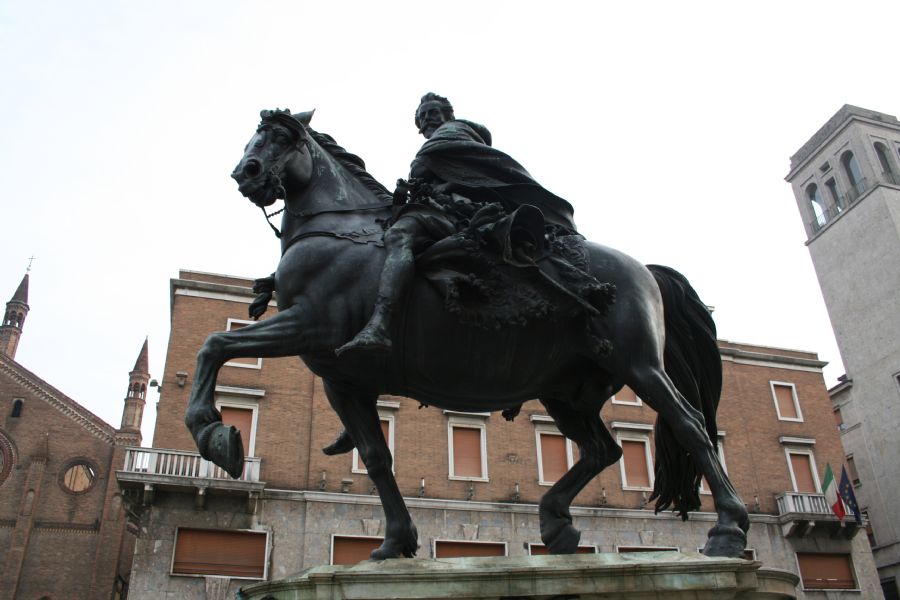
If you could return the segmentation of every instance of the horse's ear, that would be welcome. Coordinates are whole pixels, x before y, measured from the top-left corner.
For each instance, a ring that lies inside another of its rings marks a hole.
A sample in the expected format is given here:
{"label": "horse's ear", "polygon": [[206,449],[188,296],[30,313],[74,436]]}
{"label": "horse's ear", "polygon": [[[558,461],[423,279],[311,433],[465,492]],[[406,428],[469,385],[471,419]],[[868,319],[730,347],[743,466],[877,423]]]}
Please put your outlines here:
{"label": "horse's ear", "polygon": [[305,112],[298,113],[293,115],[294,118],[301,122],[304,126],[309,126],[315,110],[314,108],[313,110]]}

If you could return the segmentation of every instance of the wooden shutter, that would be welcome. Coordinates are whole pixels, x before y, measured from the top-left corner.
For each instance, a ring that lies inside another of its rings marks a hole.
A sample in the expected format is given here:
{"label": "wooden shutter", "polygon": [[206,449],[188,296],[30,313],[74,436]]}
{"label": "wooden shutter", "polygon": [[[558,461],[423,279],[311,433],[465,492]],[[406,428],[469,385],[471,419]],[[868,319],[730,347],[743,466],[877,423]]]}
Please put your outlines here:
{"label": "wooden shutter", "polygon": [[554,483],[560,479],[568,470],[568,464],[566,448],[566,438],[560,435],[539,433],[540,443],[542,474],[542,482]]}
{"label": "wooden shutter", "polygon": [[[543,544],[529,544],[529,555],[549,555],[549,549]],[[578,546],[576,550],[576,554],[595,554],[597,550],[592,546]]]}
{"label": "wooden shutter", "polygon": [[250,455],[250,439],[252,431],[252,423],[253,413],[252,409],[248,409],[225,406],[220,408],[223,424],[227,426],[231,425],[240,430],[245,457]]}
{"label": "wooden shutter", "polygon": [[460,477],[483,477],[481,450],[481,429],[454,426],[452,430],[453,436],[453,456],[454,462],[453,475]]}
{"label": "wooden shutter", "polygon": [[803,493],[817,493],[817,491],[812,471],[810,455],[806,454],[791,453],[789,454],[796,484],[796,492]]}
{"label": "wooden shutter", "polygon": [[234,577],[263,578],[265,570],[266,534],[253,532],[179,528],[177,535],[172,573],[229,576]]}
{"label": "wooden shutter", "polygon": [[793,387],[785,385],[773,384],[773,387],[781,419],[796,419],[799,417],[794,400],[793,391]]}
{"label": "wooden shutter", "polygon": [[333,538],[332,561],[332,565],[352,565],[369,559],[371,552],[380,546],[383,542],[383,538],[365,538],[336,536]]}
{"label": "wooden shutter", "polygon": [[849,554],[824,554],[798,553],[797,558],[804,589],[856,589],[856,584],[854,578]]}
{"label": "wooden shutter", "polygon": [[505,556],[505,544],[501,543],[463,542],[465,541],[435,541],[435,558],[471,557],[486,556]]}
{"label": "wooden shutter", "polygon": [[622,440],[622,444],[623,455],[626,477],[625,485],[629,487],[650,487],[650,483],[648,467],[646,456],[645,442],[637,441]]}

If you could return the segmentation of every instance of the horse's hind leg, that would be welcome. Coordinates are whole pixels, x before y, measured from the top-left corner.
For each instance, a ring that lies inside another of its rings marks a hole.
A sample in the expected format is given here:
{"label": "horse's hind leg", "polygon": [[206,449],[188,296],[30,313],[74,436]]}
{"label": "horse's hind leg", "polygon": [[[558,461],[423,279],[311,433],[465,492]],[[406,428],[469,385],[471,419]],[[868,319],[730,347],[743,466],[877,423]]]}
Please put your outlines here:
{"label": "horse's hind leg", "polygon": [[417,532],[398,487],[392,471],[392,457],[380,426],[376,405],[377,393],[362,391],[351,386],[337,383],[326,379],[323,384],[329,401],[350,434],[365,465],[369,476],[377,488],[385,514],[386,524],[384,541],[381,546],[370,554],[373,560],[414,556],[418,547]]}
{"label": "horse's hind leg", "polygon": [[210,335],[198,353],[193,385],[184,420],[192,435],[202,456],[223,468],[234,478],[240,477],[243,469],[243,448],[239,433],[235,428],[224,426],[221,421],[221,415],[214,405],[214,392],[218,371],[225,362],[238,357],[280,357],[300,354],[303,347],[304,332],[298,306],[294,306],[268,319],[231,332],[218,332]]}
{"label": "horse's hind leg", "polygon": [[540,501],[539,512],[541,538],[552,554],[576,553],[581,534],[572,524],[570,506],[577,494],[597,475],[606,467],[615,462],[621,457],[622,451],[614,441],[599,415],[599,410],[577,410],[570,404],[563,401],[541,399],[543,404],[561,432],[578,445],[580,458],[566,474],[550,488]]}
{"label": "horse's hind leg", "polygon": [[702,413],[687,402],[661,368],[649,367],[635,373],[629,385],[671,428],[680,445],[688,452],[709,484],[718,516],[717,525],[710,530],[708,540],[703,552],[707,555],[740,557],[746,545],[746,532],[749,528],[749,519],[747,511],[724,471],[706,431]]}

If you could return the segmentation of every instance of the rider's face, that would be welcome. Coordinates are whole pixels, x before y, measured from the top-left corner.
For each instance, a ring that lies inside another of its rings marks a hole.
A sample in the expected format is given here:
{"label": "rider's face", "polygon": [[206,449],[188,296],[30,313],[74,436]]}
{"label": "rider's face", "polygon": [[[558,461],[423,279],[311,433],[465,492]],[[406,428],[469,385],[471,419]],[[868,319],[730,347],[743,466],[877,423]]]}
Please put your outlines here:
{"label": "rider's face", "polygon": [[426,139],[430,139],[436,129],[445,122],[449,120],[445,116],[440,103],[433,101],[429,101],[420,105],[417,111],[417,116],[420,127],[420,131]]}

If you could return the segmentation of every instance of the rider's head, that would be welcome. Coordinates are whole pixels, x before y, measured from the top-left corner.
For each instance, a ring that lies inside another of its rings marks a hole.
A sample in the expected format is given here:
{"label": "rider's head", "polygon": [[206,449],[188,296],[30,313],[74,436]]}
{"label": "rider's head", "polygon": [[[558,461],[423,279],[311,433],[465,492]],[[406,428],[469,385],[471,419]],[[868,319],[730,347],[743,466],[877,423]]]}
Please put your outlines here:
{"label": "rider's head", "polygon": [[434,132],[439,126],[448,121],[454,120],[454,113],[452,105],[446,98],[430,92],[422,97],[415,114],[415,123],[419,131],[427,139],[431,137]]}

